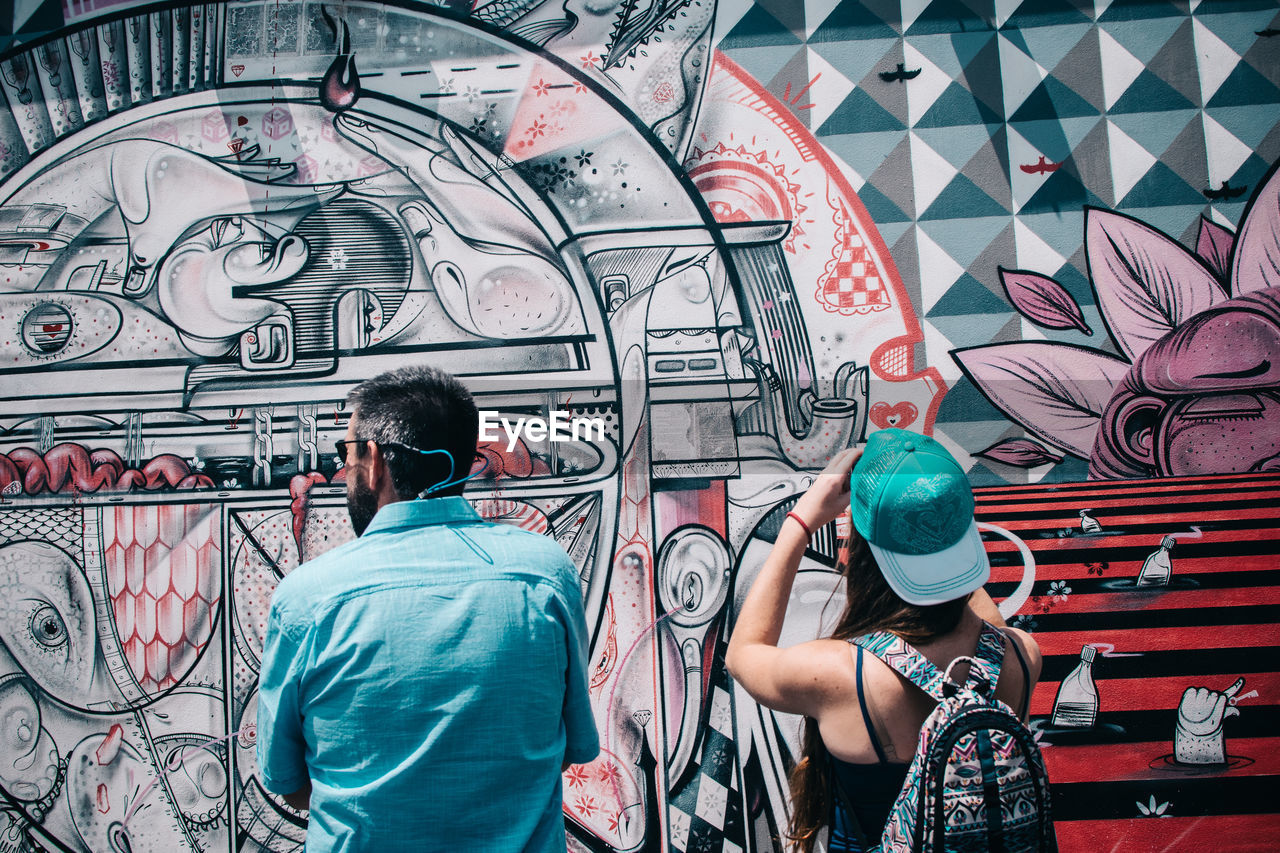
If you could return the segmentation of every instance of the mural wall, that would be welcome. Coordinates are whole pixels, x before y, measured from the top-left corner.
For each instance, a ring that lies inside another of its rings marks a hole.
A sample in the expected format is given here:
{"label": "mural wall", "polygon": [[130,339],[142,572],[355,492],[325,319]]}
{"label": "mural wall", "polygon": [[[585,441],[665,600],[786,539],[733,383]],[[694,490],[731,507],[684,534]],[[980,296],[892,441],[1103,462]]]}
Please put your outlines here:
{"label": "mural wall", "polygon": [[[591,690],[604,751],[563,778],[571,851],[775,851],[799,720],[760,709],[727,678],[722,657],[735,612],[788,510],[830,454],[890,425],[935,435],[970,468],[1002,613],[1037,637],[1047,658],[1031,709],[1052,778],[1063,850],[1270,850],[1280,828],[1273,781],[1280,772],[1280,630],[1280,177],[1280,15],[1272,2],[625,0],[137,4],[67,0],[53,33],[12,40],[0,69],[0,849],[18,851],[300,851],[306,817],[260,787],[254,760],[257,675],[270,592],[284,573],[352,536],[333,442],[346,431],[345,393],[358,381],[404,363],[431,362],[463,376],[482,407],[509,417],[600,417],[606,436],[484,443],[485,471],[467,492],[483,515],[555,537],[576,561],[592,630]],[[797,581],[784,643],[816,636],[836,614],[835,531],[819,531]]]}

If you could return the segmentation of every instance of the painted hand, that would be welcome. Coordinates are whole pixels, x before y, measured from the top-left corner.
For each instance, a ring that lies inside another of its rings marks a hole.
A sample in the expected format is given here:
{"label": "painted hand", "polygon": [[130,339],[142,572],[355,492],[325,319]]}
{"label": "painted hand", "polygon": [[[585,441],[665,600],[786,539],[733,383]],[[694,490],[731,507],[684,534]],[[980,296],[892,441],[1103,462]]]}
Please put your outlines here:
{"label": "painted hand", "polygon": [[1228,702],[1243,686],[1245,679],[1241,677],[1224,691],[1219,692],[1203,687],[1190,687],[1184,692],[1178,710],[1178,718],[1174,738],[1174,757],[1177,762],[1185,764],[1222,764],[1226,762],[1225,741],[1223,722],[1227,717],[1239,714],[1239,710]]}

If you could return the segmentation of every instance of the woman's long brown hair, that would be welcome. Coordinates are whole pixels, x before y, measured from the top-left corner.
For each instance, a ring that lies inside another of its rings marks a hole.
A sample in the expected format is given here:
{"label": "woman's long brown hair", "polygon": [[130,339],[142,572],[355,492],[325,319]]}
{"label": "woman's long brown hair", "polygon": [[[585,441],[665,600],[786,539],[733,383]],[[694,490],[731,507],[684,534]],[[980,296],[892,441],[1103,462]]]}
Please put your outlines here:
{"label": "woman's long brown hair", "polygon": [[[851,539],[842,549],[837,567],[846,579],[846,606],[831,636],[835,639],[848,640],[879,630],[889,631],[912,644],[924,644],[955,629],[962,615],[969,596],[937,605],[923,606],[913,605],[900,598],[885,580],[866,542],[853,530]],[[789,775],[792,809],[787,835],[793,850],[811,853],[819,830],[828,823],[832,812],[832,781],[829,777],[829,763],[816,720],[806,717],[803,728],[800,756]]]}

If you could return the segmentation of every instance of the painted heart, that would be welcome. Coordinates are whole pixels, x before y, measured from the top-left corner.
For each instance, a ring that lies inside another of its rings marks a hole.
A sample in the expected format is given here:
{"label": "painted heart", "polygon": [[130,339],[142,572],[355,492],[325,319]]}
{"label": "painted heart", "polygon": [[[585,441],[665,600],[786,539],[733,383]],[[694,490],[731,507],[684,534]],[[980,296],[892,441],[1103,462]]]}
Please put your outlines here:
{"label": "painted heart", "polygon": [[871,407],[869,413],[870,420],[880,429],[892,427],[904,428],[915,422],[918,416],[918,410],[914,404],[904,401],[891,406],[884,402],[878,402]]}
{"label": "painted heart", "polygon": [[238,64],[231,66],[232,73],[237,77],[241,75],[245,69],[245,66],[242,64]]}

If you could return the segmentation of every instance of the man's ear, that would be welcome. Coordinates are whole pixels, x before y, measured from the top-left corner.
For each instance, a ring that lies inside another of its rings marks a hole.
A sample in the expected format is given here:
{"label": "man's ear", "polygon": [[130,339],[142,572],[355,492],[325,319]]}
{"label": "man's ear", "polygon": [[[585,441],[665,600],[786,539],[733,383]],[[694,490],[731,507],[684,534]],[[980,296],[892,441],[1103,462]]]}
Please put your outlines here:
{"label": "man's ear", "polygon": [[388,473],[387,462],[380,445],[367,441],[365,449],[368,456],[368,464],[366,468],[369,480],[367,485],[376,492],[381,481]]}
{"label": "man's ear", "polygon": [[369,448],[368,483],[370,490],[379,495],[381,501],[393,501],[399,499],[394,487],[388,463],[381,446],[375,444]]}

